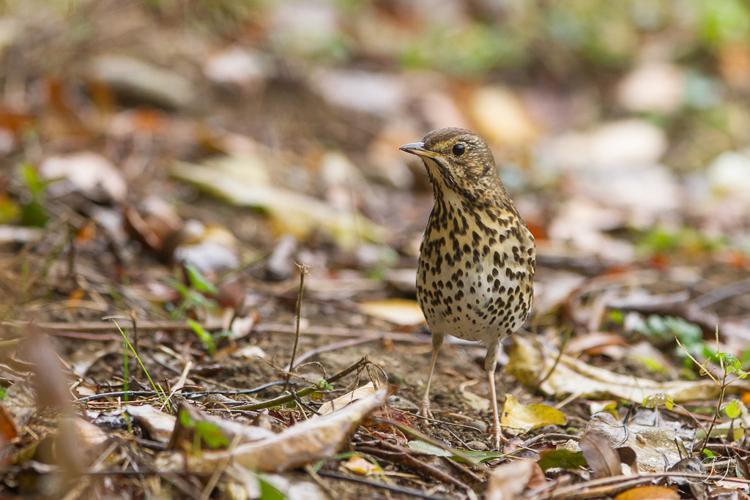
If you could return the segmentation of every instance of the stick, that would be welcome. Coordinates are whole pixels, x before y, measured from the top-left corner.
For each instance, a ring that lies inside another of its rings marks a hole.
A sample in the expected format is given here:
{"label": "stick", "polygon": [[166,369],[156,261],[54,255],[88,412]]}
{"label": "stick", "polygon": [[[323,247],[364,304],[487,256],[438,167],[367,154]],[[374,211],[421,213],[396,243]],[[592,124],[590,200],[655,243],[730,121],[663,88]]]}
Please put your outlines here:
{"label": "stick", "polygon": [[295,312],[296,316],[295,329],[295,335],[291,358],[286,375],[286,383],[284,388],[285,392],[287,390],[290,377],[295,366],[295,359],[300,336],[300,330],[301,312],[304,290],[304,279],[307,272],[307,267],[303,264],[297,264],[300,274],[299,287],[297,297]]}
{"label": "stick", "polygon": [[[319,386],[310,386],[294,393],[283,395],[273,399],[258,403],[238,406],[232,408],[232,410],[248,410],[253,411],[282,405],[295,400],[295,398],[300,398],[319,390]],[[359,361],[326,379],[325,379],[328,384],[336,381],[355,371],[364,367],[369,363],[366,357],[362,357]]]}

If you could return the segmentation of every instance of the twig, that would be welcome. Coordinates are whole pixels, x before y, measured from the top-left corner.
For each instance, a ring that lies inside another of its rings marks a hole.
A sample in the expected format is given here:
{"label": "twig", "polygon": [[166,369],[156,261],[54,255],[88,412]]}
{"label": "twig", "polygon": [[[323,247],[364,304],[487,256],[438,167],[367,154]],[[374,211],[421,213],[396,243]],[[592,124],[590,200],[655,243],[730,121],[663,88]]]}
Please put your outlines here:
{"label": "twig", "polygon": [[304,282],[307,271],[307,267],[303,264],[298,263],[297,266],[300,273],[299,285],[295,310],[296,319],[295,324],[295,337],[291,357],[286,375],[286,383],[284,388],[285,392],[287,390],[289,381],[295,366],[295,361],[300,335],[300,330],[301,312],[304,290]]}
{"label": "twig", "polygon": [[386,442],[381,442],[379,445],[385,449],[368,446],[358,447],[357,450],[372,455],[392,461],[413,469],[430,476],[444,483],[453,485],[466,490],[470,489],[468,485],[431,465],[421,461],[412,455],[409,450]]}
{"label": "twig", "polygon": [[447,497],[431,495],[422,491],[416,489],[367,480],[359,477],[349,476],[335,472],[325,471],[318,471],[319,476],[349,481],[373,487],[387,490],[392,492],[419,498],[422,498],[432,500],[447,500]]}
{"label": "twig", "polygon": [[[315,385],[300,390],[294,393],[283,395],[273,399],[258,403],[238,406],[231,409],[235,410],[258,410],[282,405],[295,400],[295,398],[303,397],[319,390],[319,386]],[[369,362],[366,357],[362,357],[359,361],[324,380],[330,384],[366,366]]]}
{"label": "twig", "polygon": [[[192,391],[186,392],[181,392],[182,396],[188,398],[195,398],[212,395],[241,395],[254,394],[265,390],[271,387],[284,384],[285,380],[273,381],[251,389],[221,390]],[[101,393],[82,397],[76,401],[80,403],[113,397],[122,397],[126,395],[133,396],[158,396],[158,392],[151,390],[144,390],[142,391],[117,391]],[[293,381],[290,381],[290,384],[297,384]]]}
{"label": "twig", "polygon": [[394,427],[403,433],[412,437],[420,440],[444,450],[474,466],[486,470],[487,466],[469,455],[460,450],[450,447],[439,441],[434,439],[415,429],[406,425],[387,419],[373,417],[373,420],[378,423]]}
{"label": "twig", "polygon": [[[374,337],[370,337],[358,338],[345,340],[321,346],[306,352],[297,358],[295,367],[301,365],[302,363],[323,353],[351,347],[375,341],[380,340],[380,337]],[[291,365],[287,367],[288,372],[292,370]]]}
{"label": "twig", "polygon": [[[679,477],[689,479],[697,479],[703,481],[726,481],[737,482],[750,485],[750,480],[746,479],[717,475],[713,475],[685,472],[672,471],[657,473],[644,473],[631,476],[615,476],[591,480],[557,489],[545,494],[543,492],[551,487],[534,490],[529,493],[536,498],[550,499],[579,498],[606,496],[611,493],[657,479],[672,477]],[[557,485],[551,485],[552,489]]]}
{"label": "twig", "polygon": [[564,353],[566,347],[571,337],[572,329],[566,328],[563,339],[560,345],[557,356],[552,365],[545,375],[535,384],[535,390],[538,390],[545,381],[552,375],[559,363]]}

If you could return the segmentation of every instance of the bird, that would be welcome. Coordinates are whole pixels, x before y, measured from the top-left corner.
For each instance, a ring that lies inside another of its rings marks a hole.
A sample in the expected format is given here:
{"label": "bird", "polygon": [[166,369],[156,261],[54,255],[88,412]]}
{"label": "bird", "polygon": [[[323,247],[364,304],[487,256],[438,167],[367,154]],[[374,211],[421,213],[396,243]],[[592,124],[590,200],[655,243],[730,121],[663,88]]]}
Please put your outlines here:
{"label": "bird", "polygon": [[472,131],[460,128],[444,128],[428,132],[421,141],[405,144],[398,149],[421,158],[433,189],[434,203],[423,235],[417,269],[417,298],[432,336],[432,353],[429,373],[420,410],[423,416],[430,416],[430,388],[441,346],[447,334],[463,339],[482,342],[487,348],[484,364],[488,379],[493,421],[492,430],[495,446],[498,450],[503,439],[499,416],[495,380],[496,366],[501,340],[521,329],[532,307],[536,254],[534,237],[522,219],[498,175],[494,157],[486,141]]}

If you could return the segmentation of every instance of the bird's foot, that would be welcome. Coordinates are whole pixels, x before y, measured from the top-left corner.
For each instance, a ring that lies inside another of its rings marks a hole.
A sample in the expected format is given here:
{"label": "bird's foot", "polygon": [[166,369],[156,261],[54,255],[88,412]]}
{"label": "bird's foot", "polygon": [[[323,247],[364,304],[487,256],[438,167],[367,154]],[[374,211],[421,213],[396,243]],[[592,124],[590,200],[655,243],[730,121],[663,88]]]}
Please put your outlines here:
{"label": "bird's foot", "polygon": [[429,400],[423,400],[419,410],[419,415],[425,418],[430,418],[430,419],[434,418],[432,413],[430,409],[430,404]]}
{"label": "bird's foot", "polygon": [[492,428],[493,440],[494,447],[496,451],[502,451],[504,445],[508,443],[508,439],[503,435],[502,430],[499,424],[493,424]]}

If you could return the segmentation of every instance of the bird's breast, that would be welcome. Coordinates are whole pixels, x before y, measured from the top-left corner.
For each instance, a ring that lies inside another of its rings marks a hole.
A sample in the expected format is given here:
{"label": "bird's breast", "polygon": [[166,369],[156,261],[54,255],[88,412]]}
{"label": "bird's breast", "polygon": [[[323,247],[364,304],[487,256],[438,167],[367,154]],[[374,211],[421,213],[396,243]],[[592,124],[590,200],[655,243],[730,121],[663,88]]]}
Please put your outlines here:
{"label": "bird's breast", "polygon": [[513,211],[499,210],[468,210],[463,204],[436,203],[430,218],[421,247],[417,279],[418,299],[432,332],[442,335],[453,335],[470,340],[485,340],[489,337],[506,335],[515,332],[524,322],[532,304],[534,264],[535,255],[533,238],[519,217]]}

